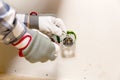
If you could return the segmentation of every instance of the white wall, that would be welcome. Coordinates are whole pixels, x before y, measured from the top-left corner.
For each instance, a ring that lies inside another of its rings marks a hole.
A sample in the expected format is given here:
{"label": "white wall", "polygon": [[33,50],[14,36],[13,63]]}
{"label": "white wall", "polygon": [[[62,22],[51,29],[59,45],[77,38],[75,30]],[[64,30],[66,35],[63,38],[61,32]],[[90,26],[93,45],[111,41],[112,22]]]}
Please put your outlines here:
{"label": "white wall", "polygon": [[[50,62],[43,64],[40,63],[32,64],[29,63],[23,59],[16,57],[16,55],[11,55],[12,53],[15,54],[16,52],[12,47],[13,53],[12,51],[9,55],[10,58],[6,61],[6,63],[11,62],[12,64],[8,70],[13,71],[14,73],[37,76],[39,75],[44,76],[47,72],[51,76],[57,77],[57,80],[119,80],[120,78],[120,62],[119,64],[120,58],[120,35],[120,1],[118,0],[59,0],[61,5],[60,5],[59,9],[58,16],[62,18],[66,24],[68,29],[73,29],[77,34],[77,38],[78,36],[77,42],[76,57],[72,58],[64,59],[60,57],[58,57],[57,61],[50,63],[52,62]],[[16,2],[19,0],[15,0],[12,2],[9,0],[4,0],[10,3],[14,6],[19,6],[14,3],[22,4],[25,6],[27,1]],[[22,12],[26,12],[26,8],[24,8],[20,5],[19,4],[20,9],[16,7],[18,11]],[[7,51],[0,50],[0,55],[4,55],[2,56],[5,57],[8,55]],[[9,51],[9,47],[3,45],[0,45],[1,49],[6,49],[6,47]],[[40,6],[37,2],[45,2],[43,0],[37,1],[37,0],[34,2]],[[43,6],[39,9],[42,11],[45,13],[48,10],[44,12],[43,7],[45,7]],[[29,5],[28,6],[32,5],[33,8],[33,4],[30,3],[34,0],[31,0]],[[27,8],[28,12],[33,9]],[[3,64],[7,65],[4,63],[0,63],[1,65]],[[57,12],[52,11],[55,13]],[[11,61],[8,60],[12,59]],[[49,68],[46,67],[49,66]]]}
{"label": "white wall", "polygon": [[67,25],[67,27],[72,29],[76,31],[78,37],[77,44],[76,57],[72,59],[69,59],[61,60],[61,62],[59,62],[59,73],[58,71],[59,76],[59,80],[120,80],[120,62],[119,64],[120,58],[120,1],[118,0],[61,0],[63,1],[62,4],[59,14],[60,17],[64,20]]}

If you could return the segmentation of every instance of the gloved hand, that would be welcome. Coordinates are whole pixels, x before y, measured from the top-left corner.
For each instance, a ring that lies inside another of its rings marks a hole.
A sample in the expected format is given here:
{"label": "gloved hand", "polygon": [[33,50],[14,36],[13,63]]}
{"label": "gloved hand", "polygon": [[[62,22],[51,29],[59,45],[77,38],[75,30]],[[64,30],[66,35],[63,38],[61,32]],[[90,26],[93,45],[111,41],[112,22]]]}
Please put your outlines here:
{"label": "gloved hand", "polygon": [[27,33],[26,31],[25,35],[22,36],[21,39],[18,39],[20,40],[12,44],[14,46],[18,48],[19,50],[19,54],[21,57],[25,57],[28,61],[32,63],[37,62],[45,62],[49,60],[53,61],[54,60],[56,59],[58,51],[59,51],[59,47],[56,43],[52,42],[51,41],[46,35],[42,33],[35,29],[27,29]]}
{"label": "gloved hand", "polygon": [[33,29],[29,29],[21,22],[16,18],[15,10],[9,6],[9,5],[5,3],[0,0],[0,39],[3,43],[7,44],[11,44],[16,47],[19,51],[19,55],[26,58],[28,61],[33,63],[36,62],[44,62],[48,60],[54,60],[56,57],[56,53],[59,49],[59,46],[56,44],[52,42],[51,41],[48,37],[37,30]]}
{"label": "gloved hand", "polygon": [[51,16],[35,16],[23,14],[18,14],[16,15],[17,19],[20,19],[18,20],[26,24],[29,28],[36,29],[37,29],[41,32],[49,36],[51,36],[53,34],[60,36],[62,35],[62,32],[66,32],[66,28],[64,22],[59,18],[58,18]]}
{"label": "gloved hand", "polygon": [[63,22],[60,18],[56,18],[51,16],[40,16],[39,19],[39,30],[44,33],[47,34],[52,35],[50,34],[54,34],[60,36],[62,35],[62,32],[66,32],[66,30],[65,26]]}

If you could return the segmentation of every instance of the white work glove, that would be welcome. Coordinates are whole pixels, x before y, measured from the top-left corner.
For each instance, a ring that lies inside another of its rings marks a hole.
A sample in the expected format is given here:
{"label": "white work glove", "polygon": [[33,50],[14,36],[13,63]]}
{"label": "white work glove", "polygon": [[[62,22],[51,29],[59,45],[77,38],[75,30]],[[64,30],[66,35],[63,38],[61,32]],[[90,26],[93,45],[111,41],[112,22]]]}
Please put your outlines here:
{"label": "white work glove", "polygon": [[13,43],[13,47],[14,46],[19,49],[19,56],[24,57],[25,57],[25,59],[32,63],[39,62],[45,62],[49,60],[53,61],[54,60],[56,59],[57,55],[57,54],[59,51],[60,50],[58,45],[50,40],[51,39],[47,38],[49,37],[35,29],[27,29],[27,33],[26,31],[25,35],[22,36],[20,40],[19,38],[19,41],[15,43]]}
{"label": "white work glove", "polygon": [[44,33],[48,35],[54,34],[60,36],[62,35],[62,32],[66,32],[66,28],[63,21],[59,18],[54,17],[50,16],[39,16],[39,30]]}
{"label": "white work glove", "polygon": [[62,32],[66,32],[66,28],[64,22],[59,18],[58,18],[51,16],[37,16],[33,15],[35,16],[24,14],[17,14],[16,16],[18,20],[25,24],[27,25],[25,26],[29,26],[28,27],[33,29],[37,29],[41,32],[49,36],[53,34],[60,36],[62,35]]}

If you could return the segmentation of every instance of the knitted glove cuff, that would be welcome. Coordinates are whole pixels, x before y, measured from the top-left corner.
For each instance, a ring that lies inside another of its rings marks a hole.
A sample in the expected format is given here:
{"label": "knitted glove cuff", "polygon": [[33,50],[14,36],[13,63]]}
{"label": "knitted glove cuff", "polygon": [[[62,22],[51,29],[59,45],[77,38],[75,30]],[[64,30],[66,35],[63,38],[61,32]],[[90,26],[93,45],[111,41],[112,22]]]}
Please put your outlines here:
{"label": "knitted glove cuff", "polygon": [[19,49],[19,56],[22,57],[23,57],[23,55],[22,51],[26,48],[27,48],[27,47],[30,43],[32,39],[31,35],[29,33],[25,33],[23,37],[17,42],[12,44],[14,46]]}

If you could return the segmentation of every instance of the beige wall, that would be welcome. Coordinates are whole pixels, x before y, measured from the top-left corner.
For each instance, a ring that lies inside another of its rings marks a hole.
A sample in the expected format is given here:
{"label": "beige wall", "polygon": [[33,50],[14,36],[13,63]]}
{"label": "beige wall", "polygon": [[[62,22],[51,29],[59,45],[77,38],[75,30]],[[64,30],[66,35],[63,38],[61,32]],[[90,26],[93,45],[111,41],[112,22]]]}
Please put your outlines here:
{"label": "beige wall", "polygon": [[[6,46],[0,44],[1,49],[0,50],[0,57],[4,57],[0,63],[0,70],[6,66],[6,65],[12,63],[4,69],[12,73],[19,74],[38,76],[45,76],[46,73],[52,76],[57,78],[57,80],[119,80],[120,78],[120,62],[119,64],[120,58],[120,36],[119,38],[120,32],[120,1],[116,0],[52,0],[40,0],[34,0],[35,1],[33,4],[33,0],[30,0],[29,1],[27,5],[30,6],[25,8],[23,6],[27,6],[26,5],[27,1],[24,1],[12,0],[14,2],[11,2],[11,0],[5,0],[6,1],[15,7],[18,11],[19,12],[30,12],[35,7],[34,9],[43,13],[52,12],[56,14],[61,18],[63,19],[66,24],[68,29],[73,29],[77,34],[77,38],[78,36],[77,42],[76,57],[72,58],[64,59],[60,57],[54,62],[50,62],[42,64],[41,63],[31,64],[29,63],[25,60],[18,57],[17,58],[16,52],[17,52],[14,48],[10,48]],[[54,1],[60,1],[59,3],[59,7],[53,7],[51,8],[56,8],[56,10],[50,8],[48,9],[44,9],[49,7],[46,6],[52,4],[53,6]],[[36,4],[40,6],[40,8],[36,7],[35,8]],[[20,4],[24,4],[23,5],[22,7]],[[38,4],[39,1],[41,5]],[[10,51],[14,51],[10,53],[9,54]]]}
{"label": "beige wall", "polygon": [[5,1],[15,8],[17,11],[17,12],[22,13],[28,13],[32,11],[35,11],[39,13],[52,13],[57,14],[60,3],[61,5],[61,0],[24,0],[26,1],[22,0],[18,1],[20,0],[11,0],[13,1],[9,0],[3,0]]}
{"label": "beige wall", "polygon": [[72,59],[65,59],[60,61],[62,62],[59,62],[59,79],[62,80],[120,80],[120,35],[120,1],[118,0],[61,0],[63,1],[59,12],[59,16],[63,19],[68,26],[67,27],[72,29],[76,31],[78,36],[77,43],[76,57]]}

